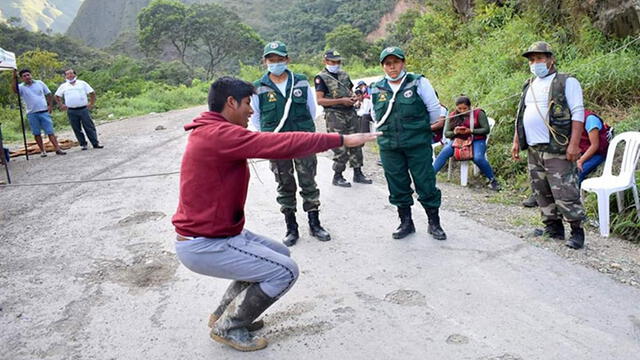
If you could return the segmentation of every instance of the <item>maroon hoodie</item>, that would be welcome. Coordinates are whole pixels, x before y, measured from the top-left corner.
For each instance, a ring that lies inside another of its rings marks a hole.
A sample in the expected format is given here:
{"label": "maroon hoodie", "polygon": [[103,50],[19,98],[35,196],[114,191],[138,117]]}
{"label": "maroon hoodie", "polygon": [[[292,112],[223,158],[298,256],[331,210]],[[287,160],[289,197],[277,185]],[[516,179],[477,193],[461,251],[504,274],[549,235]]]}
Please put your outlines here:
{"label": "maroon hoodie", "polygon": [[213,238],[235,236],[241,232],[245,224],[244,210],[250,174],[247,162],[249,158],[282,159],[297,158],[306,156],[333,148],[342,146],[342,137],[338,134],[327,134],[291,132],[277,134],[269,132],[253,132],[226,120],[219,112],[204,112],[191,123],[185,126],[185,130],[191,131],[182,161],[180,183],[180,197],[177,211],[172,220],[178,234],[185,236],[201,236]]}

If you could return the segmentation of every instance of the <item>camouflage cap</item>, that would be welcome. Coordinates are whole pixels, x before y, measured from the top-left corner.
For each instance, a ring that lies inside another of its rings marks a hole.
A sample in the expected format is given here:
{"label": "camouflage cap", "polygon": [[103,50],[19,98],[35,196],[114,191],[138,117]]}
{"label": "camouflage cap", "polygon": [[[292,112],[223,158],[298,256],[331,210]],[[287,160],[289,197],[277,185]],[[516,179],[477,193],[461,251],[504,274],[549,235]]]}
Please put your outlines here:
{"label": "camouflage cap", "polygon": [[397,47],[387,47],[381,52],[380,57],[380,63],[382,63],[386,57],[392,55],[397,57],[400,59],[404,60],[405,56],[404,52],[401,48]]}
{"label": "camouflage cap", "polygon": [[263,57],[265,57],[270,54],[275,54],[281,56],[288,56],[287,51],[286,45],[282,42],[278,41],[274,41],[265,45],[263,53]]}
{"label": "camouflage cap", "polygon": [[536,53],[544,53],[553,56],[553,52],[551,46],[547,42],[541,41],[537,41],[539,42],[534,42],[527,50],[527,51],[522,54],[523,57],[527,57],[531,54]]}
{"label": "camouflage cap", "polygon": [[338,51],[332,50],[327,50],[324,55],[324,59],[332,61],[342,61],[342,59],[341,55]]}

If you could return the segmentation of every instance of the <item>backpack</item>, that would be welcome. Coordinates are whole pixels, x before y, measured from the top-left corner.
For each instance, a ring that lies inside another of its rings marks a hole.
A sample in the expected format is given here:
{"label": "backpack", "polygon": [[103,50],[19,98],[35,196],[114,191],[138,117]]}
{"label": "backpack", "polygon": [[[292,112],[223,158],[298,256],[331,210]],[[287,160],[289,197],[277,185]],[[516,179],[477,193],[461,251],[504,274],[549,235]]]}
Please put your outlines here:
{"label": "backpack", "polygon": [[[600,121],[602,123],[602,127],[599,131],[599,147],[597,153],[601,155],[606,157],[610,141],[614,138],[614,129],[609,125],[604,122],[601,117],[594,113],[588,110],[585,110],[585,123],[588,116],[593,115],[597,117]],[[590,143],[587,135],[586,128],[583,132],[582,137],[580,144],[580,148],[583,153],[588,149]]]}

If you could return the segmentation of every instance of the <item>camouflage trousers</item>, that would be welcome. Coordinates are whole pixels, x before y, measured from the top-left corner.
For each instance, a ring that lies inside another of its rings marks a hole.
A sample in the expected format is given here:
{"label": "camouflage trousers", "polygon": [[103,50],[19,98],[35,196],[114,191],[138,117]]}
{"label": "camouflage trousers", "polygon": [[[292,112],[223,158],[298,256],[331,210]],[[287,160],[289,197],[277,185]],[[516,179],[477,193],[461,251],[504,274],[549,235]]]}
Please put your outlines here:
{"label": "camouflage trousers", "polygon": [[[354,109],[342,111],[333,111],[325,109],[325,118],[327,131],[344,135],[356,133],[359,126],[359,119]],[[363,164],[363,159],[362,146],[354,147],[347,147],[344,146],[332,149],[334,155],[333,160],[334,162],[332,167],[335,172],[342,173],[346,168],[347,161],[352,168],[360,168]]]}
{"label": "camouflage trousers", "polygon": [[277,201],[281,206],[280,211],[284,213],[286,209],[296,209],[296,193],[297,187],[296,180],[294,176],[294,169],[297,174],[298,182],[301,189],[300,194],[303,200],[303,210],[306,212],[319,209],[320,204],[319,197],[320,193],[315,180],[317,164],[317,159],[315,154],[307,157],[294,159],[280,160],[270,160],[270,167],[275,176],[277,184]]}
{"label": "camouflage trousers", "polygon": [[582,222],[585,216],[579,190],[576,163],[567,160],[565,154],[556,154],[539,151],[531,146],[528,150],[528,168],[531,180],[531,187],[541,211],[542,221],[546,224],[564,218],[568,223]]}

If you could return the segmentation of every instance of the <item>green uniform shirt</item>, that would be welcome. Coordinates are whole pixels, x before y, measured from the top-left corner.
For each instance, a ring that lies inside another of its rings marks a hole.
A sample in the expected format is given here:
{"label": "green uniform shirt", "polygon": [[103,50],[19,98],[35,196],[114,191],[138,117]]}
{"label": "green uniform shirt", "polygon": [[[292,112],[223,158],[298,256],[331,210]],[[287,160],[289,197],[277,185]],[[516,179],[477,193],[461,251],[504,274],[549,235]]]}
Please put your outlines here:
{"label": "green uniform shirt", "polygon": [[[289,132],[294,131],[315,132],[315,127],[314,121],[307,107],[307,101],[309,84],[306,76],[299,74],[293,74],[293,85],[291,75],[287,80],[286,93],[286,97],[282,95],[278,88],[269,77],[268,71],[262,78],[254,83],[257,89],[257,95],[259,99],[260,123],[260,130],[272,132],[276,129],[284,113],[286,101],[290,94],[292,95],[292,101],[290,111],[283,127],[279,132]],[[292,86],[293,86],[293,92],[291,92]]]}

